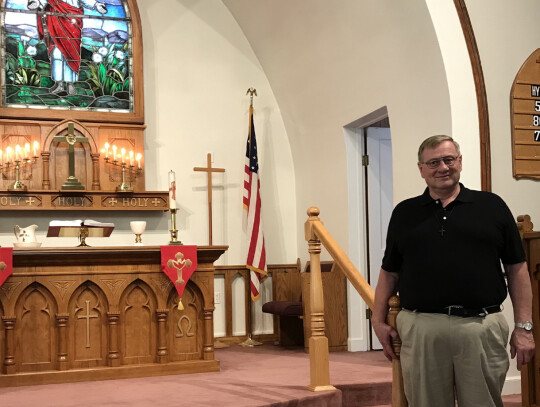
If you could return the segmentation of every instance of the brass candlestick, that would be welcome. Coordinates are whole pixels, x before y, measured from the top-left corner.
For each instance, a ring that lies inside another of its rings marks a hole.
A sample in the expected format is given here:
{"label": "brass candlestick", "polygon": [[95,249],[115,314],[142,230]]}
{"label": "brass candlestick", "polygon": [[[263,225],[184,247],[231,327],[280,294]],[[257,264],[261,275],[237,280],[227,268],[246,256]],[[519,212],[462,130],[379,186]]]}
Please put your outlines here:
{"label": "brass candlestick", "polygon": [[[131,191],[134,189],[127,183],[126,182],[126,176],[125,178],[126,170],[126,163],[124,162],[122,162],[122,184],[116,187],[116,191]],[[131,166],[130,164],[130,170],[134,169],[133,168],[132,164]]]}
{"label": "brass candlestick", "polygon": [[19,178],[20,178],[20,166],[21,160],[15,160],[15,180],[14,184],[10,187],[7,189],[10,191],[25,191],[27,190],[27,186],[22,183]]}
{"label": "brass candlestick", "polygon": [[88,227],[84,226],[81,226],[79,232],[79,238],[80,244],[76,247],[89,247],[88,243],[87,245],[86,243],[86,239],[89,235],[89,232]]}
{"label": "brass candlestick", "polygon": [[121,172],[122,180],[121,184],[116,187],[116,192],[131,192],[134,190],[129,179],[128,181],[128,175],[131,174],[130,178],[135,178],[142,172],[142,168],[140,165],[140,158],[137,162],[139,163],[137,166],[133,165],[133,161],[130,157],[131,164],[127,164],[122,155],[121,161],[117,157],[114,153],[111,160],[107,154],[104,158],[105,162],[113,166],[114,167],[121,166]]}
{"label": "brass candlestick", "polygon": [[176,228],[176,214],[177,210],[176,208],[172,208],[170,209],[171,215],[171,231],[170,229],[171,236],[171,240],[168,245],[183,245],[183,243],[177,239],[178,235],[178,231]]}
{"label": "brass candlestick", "polygon": [[8,191],[27,191],[27,186],[21,182],[21,167],[29,166],[31,172],[31,166],[36,163],[38,158],[37,156],[32,156],[34,157],[19,159],[15,158],[12,162],[8,161],[4,164],[0,164],[0,171],[5,172],[9,171],[11,166],[13,166],[14,176],[15,174],[15,180],[13,184],[8,187]]}

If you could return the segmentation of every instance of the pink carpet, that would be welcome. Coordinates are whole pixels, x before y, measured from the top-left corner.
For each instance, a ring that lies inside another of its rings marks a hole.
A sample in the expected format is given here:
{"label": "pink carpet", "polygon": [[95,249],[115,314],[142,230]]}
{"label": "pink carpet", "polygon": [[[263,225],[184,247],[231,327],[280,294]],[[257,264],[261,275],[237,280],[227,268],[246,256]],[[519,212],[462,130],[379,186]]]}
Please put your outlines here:
{"label": "pink carpet", "polygon": [[[238,346],[215,350],[217,357],[221,362],[221,372],[91,382],[0,388],[1,406],[36,407],[114,407],[193,407],[200,406],[245,407],[267,406],[278,407],[329,407],[386,406],[390,404],[391,390],[391,368],[381,352],[330,352],[330,381],[341,391],[314,393],[304,389],[309,383],[309,356],[300,349],[284,349],[270,344],[253,348],[245,348]],[[505,407],[517,407],[521,405],[519,395],[505,397]]]}

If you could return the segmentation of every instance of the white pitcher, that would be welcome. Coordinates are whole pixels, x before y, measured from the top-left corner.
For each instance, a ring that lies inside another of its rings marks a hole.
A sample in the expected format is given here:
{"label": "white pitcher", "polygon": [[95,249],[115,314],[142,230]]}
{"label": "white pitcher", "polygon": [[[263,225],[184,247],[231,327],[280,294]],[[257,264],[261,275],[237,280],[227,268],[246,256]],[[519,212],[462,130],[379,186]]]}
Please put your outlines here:
{"label": "white pitcher", "polygon": [[15,225],[14,229],[14,233],[17,240],[17,243],[32,243],[36,242],[35,230],[39,227],[36,224],[22,228],[18,226],[20,225]]}

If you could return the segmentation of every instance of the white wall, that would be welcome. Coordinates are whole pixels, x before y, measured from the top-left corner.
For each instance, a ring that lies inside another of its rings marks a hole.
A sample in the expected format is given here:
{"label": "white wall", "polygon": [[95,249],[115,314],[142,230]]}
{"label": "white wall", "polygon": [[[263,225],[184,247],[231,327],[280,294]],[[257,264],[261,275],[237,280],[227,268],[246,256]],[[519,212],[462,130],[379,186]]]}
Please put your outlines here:
{"label": "white wall", "polygon": [[479,123],[477,101],[473,74],[467,47],[455,5],[452,0],[426,0],[426,4],[429,10],[443,58],[450,97],[450,110],[452,121],[452,132],[447,134],[451,136],[460,144],[460,151],[463,156],[464,167],[461,176],[461,182],[469,188],[481,189],[480,137],[479,132]]}
{"label": "white wall", "polygon": [[[323,0],[261,0],[254,2],[247,0],[223,0],[239,22],[263,66],[281,108],[295,163],[298,222],[305,221],[307,208],[314,205],[321,209],[321,218],[338,243],[348,252],[347,167],[343,127],[384,106],[388,107],[395,153],[394,166],[394,198],[396,202],[422,191],[424,187],[416,166],[416,152],[421,140],[432,134],[449,133],[451,129],[449,96],[442,59],[434,29],[424,0],[401,2],[387,0],[377,1],[340,0],[339,5]],[[298,252],[304,261],[307,257],[307,247],[300,228],[298,234]]]}

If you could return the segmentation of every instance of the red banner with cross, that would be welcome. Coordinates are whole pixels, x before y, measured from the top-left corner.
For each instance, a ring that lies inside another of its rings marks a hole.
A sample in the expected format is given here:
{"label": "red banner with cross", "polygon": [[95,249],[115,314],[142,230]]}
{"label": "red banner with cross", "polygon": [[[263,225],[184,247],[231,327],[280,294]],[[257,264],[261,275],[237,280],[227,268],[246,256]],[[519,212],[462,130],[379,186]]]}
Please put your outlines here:
{"label": "red banner with cross", "polygon": [[1,287],[8,277],[12,274],[13,268],[13,248],[0,248],[0,285]]}
{"label": "red banner with cross", "polygon": [[182,245],[171,245],[169,246],[161,246],[161,266],[163,271],[173,283],[180,298],[178,307],[181,311],[183,309],[182,298],[185,287],[191,276],[197,268],[197,246],[193,245],[188,246]]}

